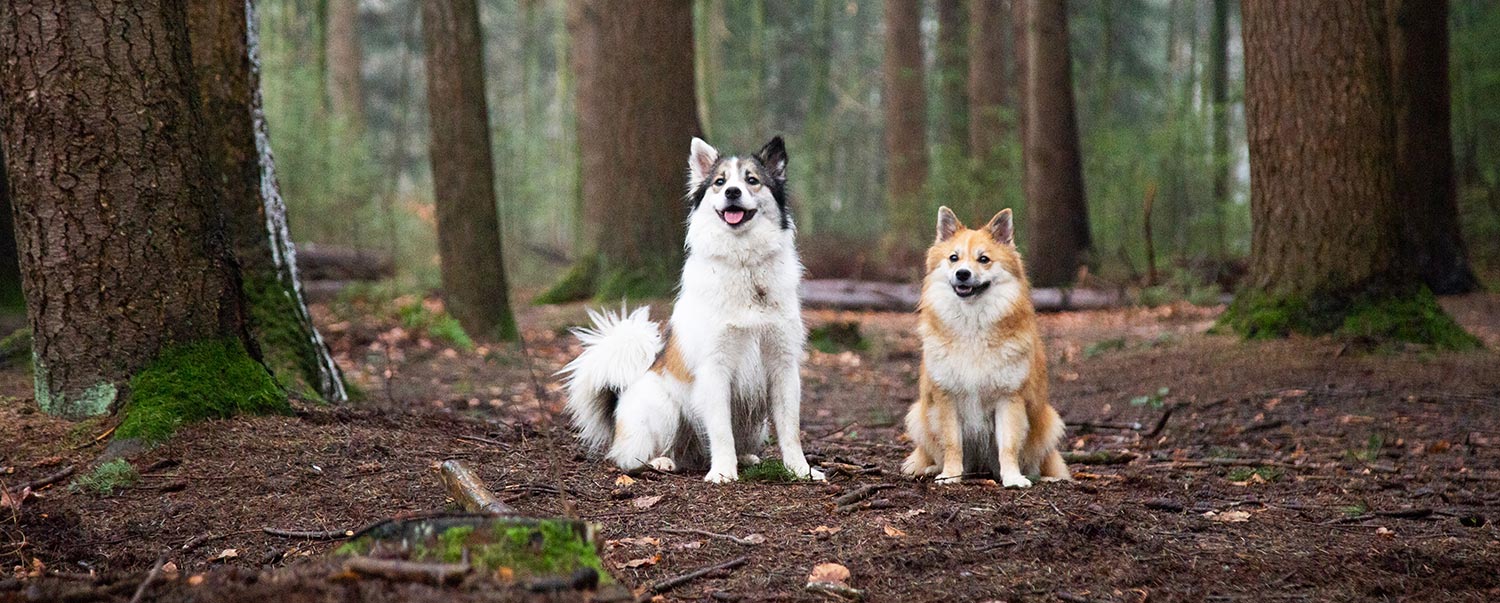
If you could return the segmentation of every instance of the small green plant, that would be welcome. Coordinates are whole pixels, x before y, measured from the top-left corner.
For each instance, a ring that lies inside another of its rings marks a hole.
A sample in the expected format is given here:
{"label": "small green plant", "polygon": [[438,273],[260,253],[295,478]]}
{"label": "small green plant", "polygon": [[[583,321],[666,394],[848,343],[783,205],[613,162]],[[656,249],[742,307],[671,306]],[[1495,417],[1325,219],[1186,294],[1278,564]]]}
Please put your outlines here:
{"label": "small green plant", "polygon": [[811,347],[823,353],[836,353],[847,350],[854,351],[863,351],[869,348],[869,344],[861,335],[858,322],[832,322],[810,329],[808,342]]}
{"label": "small green plant", "polygon": [[1360,502],[1355,504],[1342,507],[1341,510],[1344,515],[1348,517],[1356,517],[1364,515],[1368,512],[1368,506],[1365,502]]}
{"label": "small green plant", "polygon": [[423,332],[434,339],[445,342],[453,347],[466,351],[472,350],[475,346],[474,342],[466,333],[456,319],[444,311],[431,309],[420,299],[399,308],[398,315],[407,329]]}
{"label": "small green plant", "polygon": [[1166,387],[1161,387],[1153,394],[1138,396],[1130,400],[1130,404],[1136,406],[1148,406],[1158,409],[1164,407],[1166,398],[1170,393],[1170,388]]}
{"label": "small green plant", "polygon": [[1118,337],[1095,342],[1085,347],[1084,354],[1086,358],[1092,358],[1110,352],[1122,350],[1126,348],[1126,339],[1122,337]]}
{"label": "small green plant", "polygon": [[140,478],[139,472],[125,459],[115,459],[100,465],[87,475],[76,478],[68,485],[68,491],[74,493],[85,492],[103,496],[110,496],[117,490],[126,488],[136,483]]}
{"label": "small green plant", "polygon": [[1369,436],[1364,447],[1362,448],[1350,450],[1347,455],[1354,460],[1364,462],[1370,462],[1377,459],[1384,445],[1384,435],[1377,433]]}
{"label": "small green plant", "polygon": [[797,476],[778,459],[765,459],[761,463],[743,468],[740,472],[740,480],[747,482],[792,482],[798,480]]}

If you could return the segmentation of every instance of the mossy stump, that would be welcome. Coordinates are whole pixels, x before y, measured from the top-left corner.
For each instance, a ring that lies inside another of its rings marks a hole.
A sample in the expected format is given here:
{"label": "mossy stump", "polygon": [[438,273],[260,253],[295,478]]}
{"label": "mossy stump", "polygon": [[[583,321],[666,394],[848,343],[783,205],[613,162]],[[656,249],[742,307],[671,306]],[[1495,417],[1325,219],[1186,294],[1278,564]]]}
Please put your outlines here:
{"label": "mossy stump", "polygon": [[286,414],[291,412],[286,393],[261,363],[251,357],[238,339],[228,338],[181,345],[168,349],[134,376],[130,382],[129,399],[123,409],[121,421],[115,432],[115,441],[132,441],[147,445],[156,444],[168,438],[181,426],[189,423],[241,414]]}
{"label": "mossy stump", "polygon": [[1248,339],[1269,339],[1286,337],[1294,334],[1311,336],[1330,335],[1372,345],[1399,343],[1427,345],[1444,350],[1468,350],[1482,347],[1482,343],[1456,323],[1441,307],[1432,292],[1424,286],[1407,290],[1374,288],[1350,292],[1306,296],[1288,295],[1279,296],[1256,292],[1242,292],[1219,320],[1219,327],[1229,329]]}

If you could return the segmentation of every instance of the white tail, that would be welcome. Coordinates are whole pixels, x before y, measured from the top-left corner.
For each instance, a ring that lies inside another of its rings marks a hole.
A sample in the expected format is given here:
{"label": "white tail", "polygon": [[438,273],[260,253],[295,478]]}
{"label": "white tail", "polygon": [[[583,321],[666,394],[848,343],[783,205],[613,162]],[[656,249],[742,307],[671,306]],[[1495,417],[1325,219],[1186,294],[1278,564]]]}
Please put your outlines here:
{"label": "white tail", "polygon": [[649,370],[663,344],[658,326],[649,319],[649,307],[641,307],[629,313],[623,304],[620,313],[589,310],[592,328],[576,328],[571,330],[583,346],[583,351],[557,374],[566,376],[568,395],[566,407],[584,445],[591,450],[602,450],[612,442],[615,405],[621,393]]}

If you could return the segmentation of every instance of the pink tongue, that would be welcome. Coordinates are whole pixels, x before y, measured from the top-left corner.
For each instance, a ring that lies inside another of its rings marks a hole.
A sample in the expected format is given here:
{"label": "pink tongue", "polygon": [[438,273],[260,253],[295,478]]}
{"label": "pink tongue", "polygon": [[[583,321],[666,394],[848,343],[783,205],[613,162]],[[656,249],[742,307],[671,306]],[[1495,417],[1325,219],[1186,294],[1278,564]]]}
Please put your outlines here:
{"label": "pink tongue", "polygon": [[745,211],[740,209],[726,209],[723,214],[723,217],[726,222],[731,225],[737,225],[741,223],[745,216]]}

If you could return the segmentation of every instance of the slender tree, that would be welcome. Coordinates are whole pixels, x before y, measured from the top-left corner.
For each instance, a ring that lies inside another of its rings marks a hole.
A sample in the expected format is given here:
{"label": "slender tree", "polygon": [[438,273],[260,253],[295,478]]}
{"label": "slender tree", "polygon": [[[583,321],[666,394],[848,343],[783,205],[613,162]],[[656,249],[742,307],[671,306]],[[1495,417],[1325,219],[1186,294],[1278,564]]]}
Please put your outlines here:
{"label": "slender tree", "polygon": [[1388,34],[1383,3],[1363,0],[1249,0],[1242,6],[1246,63],[1246,106],[1251,175],[1252,251],[1249,281],[1224,320],[1246,335],[1259,337],[1339,331],[1373,339],[1395,338],[1466,348],[1475,342],[1444,314],[1418,280],[1413,254],[1402,243],[1402,224],[1412,213],[1399,206],[1395,192],[1397,155]]}
{"label": "slender tree", "polygon": [[572,59],[577,76],[577,128],[579,145],[582,235],[580,260],[564,278],[537,301],[548,303],[595,297],[610,300],[668,295],[677,282],[682,260],[684,167],[690,140],[702,132],[696,111],[691,0],[637,0],[630,2],[583,0],[571,5]]}
{"label": "slender tree", "polygon": [[517,328],[510,305],[502,251],[483,69],[483,44],[477,0],[423,0],[422,22],[424,34],[431,144],[430,150],[437,216],[441,277],[444,300],[448,310],[470,334],[509,340],[517,338]]}
{"label": "slender tree", "polygon": [[972,207],[965,208],[963,219],[974,220],[1005,203],[998,171],[1007,166],[1002,148],[1011,132],[1005,67],[1012,62],[1006,42],[1010,34],[1007,22],[1009,10],[1004,0],[970,0],[968,51],[969,57],[967,86],[968,102],[968,147],[981,187]]}
{"label": "slender tree", "polygon": [[345,120],[350,130],[357,133],[362,131],[366,122],[362,75],[363,53],[359,32],[359,0],[326,0],[326,12],[325,54],[327,65],[327,91],[330,107],[334,115]]}
{"label": "slender tree", "polygon": [[1212,123],[1213,178],[1212,193],[1215,250],[1222,259],[1227,253],[1226,215],[1230,201],[1233,164],[1229,152],[1230,132],[1228,86],[1228,53],[1230,42],[1228,32],[1231,0],[1213,0],[1213,13],[1210,34],[1209,80]]}
{"label": "slender tree", "polygon": [[1055,0],[1025,0],[1027,4],[1025,112],[1025,185],[1031,231],[1028,260],[1032,282],[1040,286],[1060,286],[1072,283],[1092,246],[1083,181],[1068,48],[1067,3]]}
{"label": "slender tree", "polygon": [[252,320],[251,333],[276,377],[287,388],[309,397],[337,402],[347,398],[341,374],[308,313],[297,270],[294,246],[289,237],[285,202],[280,195],[262,104],[255,4],[214,0],[189,0],[188,24],[204,127],[205,161],[218,175],[209,181],[217,186],[232,249],[241,268],[242,282]]}
{"label": "slender tree", "polygon": [[922,12],[920,3],[907,0],[884,0],[885,31],[883,67],[883,97],[888,231],[886,243],[898,261],[907,259],[922,240],[911,235],[919,231],[927,216],[923,193],[929,170],[926,139],[926,98],[920,25]]}
{"label": "slender tree", "polygon": [[0,27],[0,90],[0,113],[34,348],[37,402],[46,412],[73,417],[98,415],[123,406],[125,414],[114,435],[119,440],[162,438],[182,421],[239,411],[285,409],[285,395],[258,361],[258,348],[247,334],[247,319],[238,270],[224,231],[218,189],[211,185],[193,76],[184,3],[165,0],[101,1],[39,0],[5,7]]}
{"label": "slender tree", "polygon": [[[968,151],[968,108],[967,85],[969,64],[968,55],[969,34],[968,13],[963,0],[936,0],[938,20],[938,33],[935,70],[942,105],[937,112],[939,144],[949,145],[962,153]],[[993,66],[1004,68],[1002,63],[997,63]]]}
{"label": "slender tree", "polygon": [[1457,211],[1451,121],[1448,57],[1448,0],[1387,0],[1391,45],[1392,89],[1395,115],[1396,155],[1395,194],[1398,206],[1407,209],[1403,221],[1405,248],[1413,257],[1419,276],[1437,294],[1469,293],[1480,287],[1469,265]]}
{"label": "slender tree", "polygon": [[[1015,116],[1016,129],[1024,175],[1025,156],[1028,146],[1026,139],[1028,132],[1026,121],[1026,101],[1028,97],[1026,88],[1028,80],[1027,65],[1027,47],[1029,36],[1029,30],[1026,15],[1027,0],[1009,0],[1012,32],[1010,46],[1012,61],[1012,90],[1010,106]],[[1023,185],[1023,197],[1027,194]]]}

